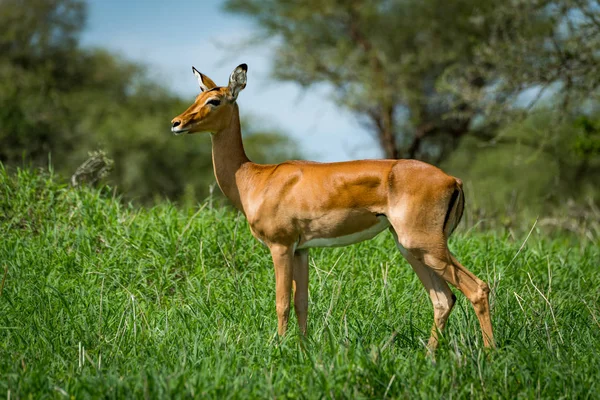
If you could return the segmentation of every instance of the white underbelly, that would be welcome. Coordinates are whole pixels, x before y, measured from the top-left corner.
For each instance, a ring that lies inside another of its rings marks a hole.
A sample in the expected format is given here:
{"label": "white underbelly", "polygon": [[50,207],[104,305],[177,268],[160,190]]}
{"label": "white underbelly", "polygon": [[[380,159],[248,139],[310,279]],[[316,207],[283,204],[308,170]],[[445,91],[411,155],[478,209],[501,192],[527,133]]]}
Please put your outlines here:
{"label": "white underbelly", "polygon": [[296,248],[298,249],[303,249],[315,247],[341,247],[371,239],[391,225],[385,216],[379,216],[378,218],[379,222],[365,230],[348,235],[332,238],[314,238],[303,243]]}

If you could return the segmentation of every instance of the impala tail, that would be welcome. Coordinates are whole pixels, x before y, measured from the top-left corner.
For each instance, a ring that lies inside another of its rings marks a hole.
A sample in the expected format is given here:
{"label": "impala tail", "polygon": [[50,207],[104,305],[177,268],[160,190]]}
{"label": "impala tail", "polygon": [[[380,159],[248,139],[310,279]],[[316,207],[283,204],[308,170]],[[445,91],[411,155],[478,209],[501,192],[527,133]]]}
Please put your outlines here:
{"label": "impala tail", "polygon": [[452,234],[460,222],[462,218],[464,209],[465,200],[464,199],[464,193],[461,180],[456,177],[456,184],[450,199],[448,207],[448,211],[445,218],[443,229],[444,233],[447,238]]}

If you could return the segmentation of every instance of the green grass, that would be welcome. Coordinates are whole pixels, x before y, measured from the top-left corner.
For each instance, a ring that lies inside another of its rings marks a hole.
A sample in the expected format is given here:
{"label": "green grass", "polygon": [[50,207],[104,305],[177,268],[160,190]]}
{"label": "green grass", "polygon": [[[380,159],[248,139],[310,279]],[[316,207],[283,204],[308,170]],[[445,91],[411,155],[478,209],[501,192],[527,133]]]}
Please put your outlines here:
{"label": "green grass", "polygon": [[425,291],[386,233],[369,242],[345,248],[311,251],[309,337],[301,341],[293,316],[290,333],[281,341],[276,335],[273,270],[267,250],[251,237],[244,217],[225,209],[211,209],[208,204],[184,212],[168,204],[144,210],[121,204],[108,190],[72,190],[46,175],[21,170],[12,176],[0,169],[0,276],[6,274],[0,298],[0,395],[15,398],[107,397],[284,398],[598,398],[600,394],[600,245],[571,238],[544,240],[536,231],[515,259],[525,235],[518,242],[496,234],[464,233],[455,236],[450,245],[459,260],[492,286],[492,314],[498,350],[485,351],[473,309],[461,293],[434,361],[427,357],[424,347],[432,321],[432,307]]}

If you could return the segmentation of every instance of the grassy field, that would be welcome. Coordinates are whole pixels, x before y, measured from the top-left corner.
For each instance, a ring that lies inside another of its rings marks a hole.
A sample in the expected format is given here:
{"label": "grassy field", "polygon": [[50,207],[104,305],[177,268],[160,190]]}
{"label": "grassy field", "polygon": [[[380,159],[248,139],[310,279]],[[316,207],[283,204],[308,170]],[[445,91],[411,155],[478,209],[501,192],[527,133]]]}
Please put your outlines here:
{"label": "grassy field", "polygon": [[600,245],[565,237],[544,241],[535,229],[525,247],[518,253],[526,234],[517,241],[493,234],[468,233],[463,230],[450,243],[458,258],[492,286],[492,316],[499,349],[485,352],[474,312],[461,293],[435,360],[428,358],[424,347],[432,321],[431,304],[423,288],[386,233],[369,242],[345,248],[311,251],[309,338],[302,341],[293,320],[290,334],[280,341],[276,335],[273,271],[267,250],[251,237],[243,216],[205,204],[185,212],[167,204],[143,210],[121,204],[109,191],[73,190],[57,183],[50,177],[23,171],[11,176],[0,169],[0,273],[3,277],[0,295],[0,395],[13,398],[86,397],[315,398],[600,398]]}

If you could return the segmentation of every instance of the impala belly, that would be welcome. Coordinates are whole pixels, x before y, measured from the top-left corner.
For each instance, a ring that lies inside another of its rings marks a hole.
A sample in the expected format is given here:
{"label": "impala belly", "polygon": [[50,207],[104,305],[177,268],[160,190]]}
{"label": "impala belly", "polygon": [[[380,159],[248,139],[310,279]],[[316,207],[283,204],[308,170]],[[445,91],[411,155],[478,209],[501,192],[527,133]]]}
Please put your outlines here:
{"label": "impala belly", "polygon": [[304,249],[314,247],[339,247],[348,245],[371,239],[391,225],[385,216],[378,216],[377,218],[378,222],[363,230],[342,236],[334,237],[315,237],[301,243],[297,247],[297,249]]}

